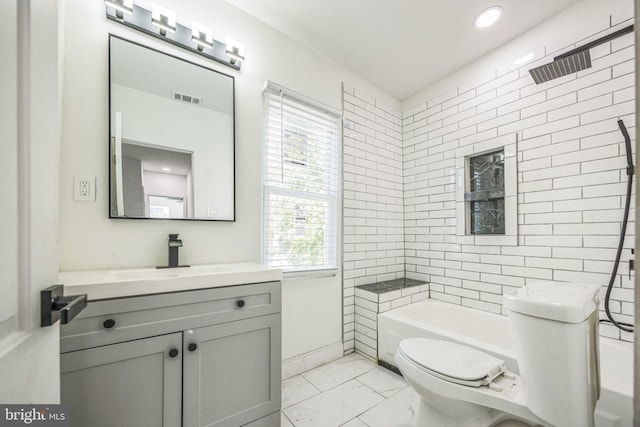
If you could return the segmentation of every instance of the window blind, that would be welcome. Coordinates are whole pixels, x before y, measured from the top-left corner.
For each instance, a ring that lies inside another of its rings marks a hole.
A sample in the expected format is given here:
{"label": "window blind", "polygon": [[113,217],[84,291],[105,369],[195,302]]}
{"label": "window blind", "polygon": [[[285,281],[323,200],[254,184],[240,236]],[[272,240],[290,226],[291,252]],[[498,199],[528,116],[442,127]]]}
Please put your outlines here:
{"label": "window blind", "polygon": [[263,250],[263,258],[267,265],[287,271],[312,270],[336,267],[339,159],[339,116],[308,99],[270,84],[263,93],[264,133]]}

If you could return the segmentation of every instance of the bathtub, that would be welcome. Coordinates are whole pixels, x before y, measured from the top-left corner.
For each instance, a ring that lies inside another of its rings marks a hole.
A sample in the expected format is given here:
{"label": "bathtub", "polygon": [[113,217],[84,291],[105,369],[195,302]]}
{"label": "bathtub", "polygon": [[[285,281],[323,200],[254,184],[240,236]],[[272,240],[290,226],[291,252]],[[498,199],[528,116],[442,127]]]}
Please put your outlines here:
{"label": "bathtub", "polygon": [[[378,316],[378,359],[384,364],[395,366],[394,356],[399,343],[402,339],[410,337],[420,337],[435,338],[462,343],[479,349],[504,360],[509,370],[518,372],[516,357],[508,317],[434,300],[425,300],[383,313]],[[596,427],[631,427],[633,418],[633,344],[607,338],[600,337],[601,395],[596,407]]]}

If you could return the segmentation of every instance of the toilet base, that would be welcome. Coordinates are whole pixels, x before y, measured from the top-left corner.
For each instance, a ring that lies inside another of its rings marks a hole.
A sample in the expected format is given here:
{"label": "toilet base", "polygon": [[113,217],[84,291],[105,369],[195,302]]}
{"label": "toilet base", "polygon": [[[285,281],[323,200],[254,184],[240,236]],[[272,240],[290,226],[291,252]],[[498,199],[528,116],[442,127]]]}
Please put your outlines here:
{"label": "toilet base", "polygon": [[[489,408],[466,402],[462,405],[458,402],[452,402],[457,407],[455,412],[444,413],[423,399],[420,400],[417,417],[416,427],[428,427],[432,426],[445,427],[532,427],[539,426],[505,413]],[[441,401],[437,403],[442,407],[445,402]],[[464,406],[464,410],[460,412],[461,406]]]}
{"label": "toilet base", "polygon": [[499,422],[493,426],[491,427],[529,427],[530,425],[523,421],[513,420],[507,420]]}

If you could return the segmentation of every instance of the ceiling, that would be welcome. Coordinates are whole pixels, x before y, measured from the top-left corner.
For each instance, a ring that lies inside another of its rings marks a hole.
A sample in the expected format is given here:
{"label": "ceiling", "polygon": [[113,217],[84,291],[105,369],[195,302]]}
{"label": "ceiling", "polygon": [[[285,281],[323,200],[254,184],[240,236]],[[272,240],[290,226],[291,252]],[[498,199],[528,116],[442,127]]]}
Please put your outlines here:
{"label": "ceiling", "polygon": [[[579,0],[332,0],[225,0],[305,45],[328,55],[391,96],[403,100],[512,39]],[[473,22],[479,12],[494,4],[503,7],[503,17],[492,27],[480,29],[474,27]]]}

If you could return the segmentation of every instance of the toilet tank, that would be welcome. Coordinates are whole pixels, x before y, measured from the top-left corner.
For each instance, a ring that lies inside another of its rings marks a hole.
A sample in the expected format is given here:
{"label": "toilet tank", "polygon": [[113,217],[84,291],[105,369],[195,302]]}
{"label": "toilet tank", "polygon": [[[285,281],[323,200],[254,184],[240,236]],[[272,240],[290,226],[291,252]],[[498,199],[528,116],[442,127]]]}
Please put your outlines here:
{"label": "toilet tank", "polygon": [[598,313],[600,286],[557,282],[540,282],[530,284],[504,297],[504,304],[507,309],[516,346],[516,352],[526,405],[533,413],[554,426],[574,426],[593,427],[595,404],[599,397],[600,385],[598,345]]}

